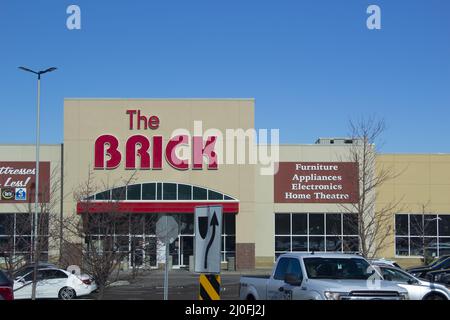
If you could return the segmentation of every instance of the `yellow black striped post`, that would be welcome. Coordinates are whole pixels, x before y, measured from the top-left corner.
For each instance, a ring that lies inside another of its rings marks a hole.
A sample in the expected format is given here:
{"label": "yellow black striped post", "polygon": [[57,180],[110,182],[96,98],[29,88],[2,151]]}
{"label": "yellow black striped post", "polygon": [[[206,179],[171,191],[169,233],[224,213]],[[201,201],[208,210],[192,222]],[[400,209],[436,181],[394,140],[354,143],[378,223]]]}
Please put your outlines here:
{"label": "yellow black striped post", "polygon": [[199,281],[199,300],[220,300],[220,286],[221,280],[220,275],[208,274],[200,274]]}

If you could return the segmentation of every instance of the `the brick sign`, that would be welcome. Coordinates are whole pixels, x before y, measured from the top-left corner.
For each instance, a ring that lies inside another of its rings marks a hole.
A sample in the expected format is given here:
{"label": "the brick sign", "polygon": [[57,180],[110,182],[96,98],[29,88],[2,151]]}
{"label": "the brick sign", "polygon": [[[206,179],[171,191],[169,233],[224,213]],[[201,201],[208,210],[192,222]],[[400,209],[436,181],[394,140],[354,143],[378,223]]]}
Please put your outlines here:
{"label": "the brick sign", "polygon": [[275,203],[358,203],[359,197],[358,168],[356,163],[350,162],[281,162],[277,173],[274,177],[274,197]]}
{"label": "the brick sign", "polygon": [[[0,162],[0,204],[5,203],[20,203],[35,202],[35,188],[36,162]],[[39,167],[39,202],[44,203],[48,203],[50,197],[49,193],[50,187],[50,162],[40,162]]]}

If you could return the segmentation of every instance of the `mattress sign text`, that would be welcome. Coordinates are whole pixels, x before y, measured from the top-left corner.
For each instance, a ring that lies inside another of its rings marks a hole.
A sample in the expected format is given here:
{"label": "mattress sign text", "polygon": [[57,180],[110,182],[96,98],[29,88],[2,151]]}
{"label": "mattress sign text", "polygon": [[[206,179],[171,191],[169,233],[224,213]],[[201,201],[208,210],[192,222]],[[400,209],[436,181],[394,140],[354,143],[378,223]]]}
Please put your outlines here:
{"label": "mattress sign text", "polygon": [[356,164],[351,162],[323,162],[319,163],[311,162],[304,162],[300,163],[292,162],[280,162],[278,172],[274,178],[274,198],[276,203],[354,203],[358,202],[358,169]]}

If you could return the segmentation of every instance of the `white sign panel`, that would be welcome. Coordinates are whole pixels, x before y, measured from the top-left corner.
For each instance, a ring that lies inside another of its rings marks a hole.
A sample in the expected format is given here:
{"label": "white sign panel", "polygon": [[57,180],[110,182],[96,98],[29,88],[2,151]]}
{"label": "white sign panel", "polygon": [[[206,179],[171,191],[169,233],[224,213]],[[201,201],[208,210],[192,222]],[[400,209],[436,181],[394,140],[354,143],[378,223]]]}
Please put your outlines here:
{"label": "white sign panel", "polygon": [[202,207],[196,207],[195,212],[195,273],[207,273],[220,274],[221,264],[221,243],[222,221],[222,213],[223,209],[222,206],[206,206]]}

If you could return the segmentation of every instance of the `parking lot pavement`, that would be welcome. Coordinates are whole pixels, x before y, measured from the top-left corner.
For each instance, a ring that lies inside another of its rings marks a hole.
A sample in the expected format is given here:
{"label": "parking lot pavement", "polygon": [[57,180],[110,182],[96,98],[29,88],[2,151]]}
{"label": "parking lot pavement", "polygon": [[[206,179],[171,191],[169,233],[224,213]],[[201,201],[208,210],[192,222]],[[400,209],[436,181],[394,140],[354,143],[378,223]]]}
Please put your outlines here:
{"label": "parking lot pavement", "polygon": [[[164,279],[164,272],[159,270],[155,270],[139,276],[134,280],[129,280],[129,284],[125,284],[117,286],[110,286],[105,291],[104,300],[163,300],[164,288],[163,289]],[[199,275],[183,270],[174,270],[169,273],[169,300],[198,300],[199,285],[198,282]],[[234,272],[225,272],[221,274],[222,288],[221,299],[226,300],[235,300],[239,299],[239,280],[242,273]],[[87,297],[89,299],[96,299],[96,294],[94,293]],[[262,271],[253,271],[250,273],[263,274],[268,272]]]}

